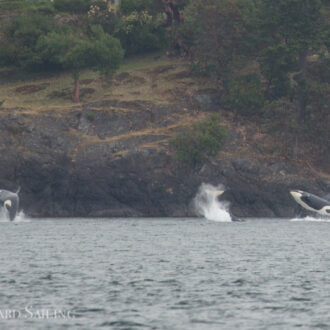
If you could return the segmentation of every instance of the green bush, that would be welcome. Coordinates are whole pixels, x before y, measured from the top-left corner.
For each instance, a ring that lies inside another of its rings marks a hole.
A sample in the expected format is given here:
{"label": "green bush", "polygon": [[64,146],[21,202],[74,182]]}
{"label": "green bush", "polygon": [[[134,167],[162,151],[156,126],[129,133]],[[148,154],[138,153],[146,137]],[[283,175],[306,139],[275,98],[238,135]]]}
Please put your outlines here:
{"label": "green bush", "polygon": [[154,9],[156,1],[152,0],[122,0],[121,3],[120,7],[120,11],[125,15],[128,15],[135,11],[139,12],[142,11],[146,10],[150,11]]}
{"label": "green bush", "polygon": [[112,35],[115,33],[117,27],[120,20],[120,16],[116,10],[109,10],[108,4],[102,0],[94,0],[90,9],[88,13],[87,20],[88,25],[101,25],[104,31]]}
{"label": "green bush", "polygon": [[89,11],[91,4],[91,0],[54,0],[54,5],[55,9],[61,12],[76,13],[74,14],[82,13],[86,13]]}
{"label": "green bush", "polygon": [[37,44],[37,48],[39,55],[38,60],[40,61],[39,66],[45,66],[46,68],[67,69],[72,69],[77,68],[81,69],[88,68],[94,68],[106,75],[111,75],[120,65],[123,55],[123,50],[118,39],[106,34],[100,26],[92,26],[90,35],[83,35],[80,30],[71,28],[65,26],[57,31],[53,31],[40,38]]}
{"label": "green bush", "polygon": [[220,125],[220,115],[213,115],[204,120],[196,122],[192,125],[192,128],[186,131],[181,135],[177,135],[170,140],[170,146],[173,147],[176,153],[176,158],[184,163],[195,164],[203,161],[206,157],[215,155],[220,151],[224,144],[227,134],[226,128]]}
{"label": "green bush", "polygon": [[20,8],[25,7],[26,2],[22,0],[10,0],[8,1],[0,1],[0,10],[13,10],[22,9]]}
{"label": "green bush", "polygon": [[35,14],[36,13],[52,14],[54,11],[54,7],[52,2],[48,0],[37,0],[33,1],[19,0],[7,0],[3,1],[0,0],[0,12],[3,11],[11,11],[11,12],[15,11],[16,13],[21,12],[25,14],[30,12]]}
{"label": "green bush", "polygon": [[95,119],[95,114],[92,112],[88,112],[86,116],[87,120],[91,122],[93,122]]}
{"label": "green bush", "polygon": [[98,71],[109,78],[118,68],[122,60],[124,53],[119,40],[104,32],[101,26],[92,26],[89,34],[83,34],[81,30],[65,26],[57,31],[53,31],[40,38],[37,45],[39,52],[39,57],[35,59],[39,61],[39,67],[43,66],[69,70],[71,71],[75,87],[75,101],[80,102],[79,96],[80,94],[79,80],[82,69],[93,69]]}
{"label": "green bush", "polygon": [[130,55],[142,53],[146,53],[164,48],[168,45],[165,28],[162,24],[162,20],[160,16],[156,17],[152,16],[148,11],[139,12],[135,11],[127,16],[122,17],[118,25],[115,35],[120,41],[127,55]]}
{"label": "green bush", "polygon": [[0,46],[0,61],[2,65],[13,65],[25,69],[34,69],[32,64],[38,56],[38,52],[35,48],[40,37],[45,35],[54,28],[54,21],[52,17],[47,15],[43,15],[38,13],[33,14],[18,16],[12,19],[2,30],[3,37]]}
{"label": "green bush", "polygon": [[259,114],[263,111],[264,99],[264,94],[261,83],[257,75],[252,74],[250,75],[242,76],[234,78],[230,81],[229,86],[229,94],[227,98],[227,105],[235,110],[239,113],[243,115],[250,115]]}

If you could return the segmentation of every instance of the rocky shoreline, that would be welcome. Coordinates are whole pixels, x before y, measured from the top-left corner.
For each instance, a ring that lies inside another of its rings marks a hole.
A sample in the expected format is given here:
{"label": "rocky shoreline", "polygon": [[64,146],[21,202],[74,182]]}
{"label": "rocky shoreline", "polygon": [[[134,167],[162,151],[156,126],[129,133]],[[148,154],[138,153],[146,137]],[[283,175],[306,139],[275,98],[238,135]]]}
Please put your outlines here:
{"label": "rocky shoreline", "polygon": [[[300,170],[292,163],[267,157],[256,158],[248,153],[230,154],[230,150],[239,149],[243,139],[239,131],[231,130],[224,151],[212,159],[193,167],[177,163],[168,146],[168,139],[174,132],[182,130],[186,122],[197,116],[199,112],[190,111],[188,115],[177,105],[157,105],[146,102],[125,102],[104,101],[74,107],[61,111],[47,111],[35,113],[25,109],[0,109],[0,129],[1,169],[0,184],[2,188],[14,190],[21,185],[21,207],[28,216],[37,217],[168,217],[195,216],[191,203],[201,183],[209,183],[214,185],[223,184],[228,189],[222,198],[231,202],[231,210],[236,216],[251,217],[290,217],[294,215],[296,205],[288,193],[292,189],[301,189],[323,196],[330,192],[330,181],[326,178],[314,175]],[[206,96],[203,100],[210,101]]]}

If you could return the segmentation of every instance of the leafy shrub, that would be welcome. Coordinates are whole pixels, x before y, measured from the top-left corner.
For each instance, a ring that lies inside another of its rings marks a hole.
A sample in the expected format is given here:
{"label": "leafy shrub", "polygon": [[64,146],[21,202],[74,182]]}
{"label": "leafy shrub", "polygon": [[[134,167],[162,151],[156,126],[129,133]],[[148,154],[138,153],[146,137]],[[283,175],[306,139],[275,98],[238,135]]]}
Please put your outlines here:
{"label": "leafy shrub", "polygon": [[237,112],[243,115],[250,115],[257,114],[261,113],[263,109],[264,99],[264,94],[261,83],[259,79],[256,75],[252,74],[247,76],[237,77],[232,79],[229,84],[229,94],[227,98],[227,103],[230,107],[234,108]]}
{"label": "leafy shrub", "polygon": [[0,12],[3,11],[11,11],[11,12],[15,11],[16,13],[21,12],[25,14],[32,13],[37,14],[35,13],[53,14],[54,10],[54,7],[52,2],[48,0],[37,0],[33,1],[19,0],[8,0],[2,1],[0,0]]}
{"label": "leafy shrub", "polygon": [[107,75],[111,75],[119,66],[123,56],[123,52],[119,40],[105,33],[100,25],[91,27],[91,34],[83,36],[80,30],[71,28],[64,26],[61,30],[51,32],[40,38],[37,44],[37,48],[39,55],[40,65],[44,65],[48,68],[67,69],[77,68],[81,69],[88,68],[94,68]]}
{"label": "leafy shrub", "polygon": [[121,11],[124,15],[128,15],[135,11],[140,12],[140,11],[149,10],[149,11],[154,9],[155,7],[155,2],[157,1],[151,0],[122,0],[121,3],[120,9]]}
{"label": "leafy shrub", "polygon": [[170,140],[170,145],[176,150],[176,156],[178,160],[186,163],[195,164],[203,161],[206,157],[215,155],[220,151],[224,144],[227,134],[226,128],[220,125],[220,115],[213,115],[204,120],[196,122],[192,125],[192,128],[186,131],[181,135],[177,135]]}
{"label": "leafy shrub", "polygon": [[12,0],[10,1],[0,1],[0,10],[15,10],[20,9],[26,6],[26,2],[22,0]]}
{"label": "leafy shrub", "polygon": [[54,5],[55,9],[62,12],[75,13],[87,13],[91,5],[91,0],[55,0]]}
{"label": "leafy shrub", "polygon": [[124,53],[119,40],[104,32],[101,26],[92,26],[89,34],[83,34],[79,29],[71,28],[65,26],[57,31],[53,31],[40,38],[37,45],[39,51],[39,55],[38,59],[40,63],[39,67],[44,66],[62,69],[66,69],[71,71],[75,86],[75,101],[79,103],[79,78],[82,69],[94,69],[108,77],[112,75],[118,68],[122,60]]}
{"label": "leafy shrub", "polygon": [[130,55],[149,52],[159,50],[167,45],[166,31],[162,23],[161,17],[154,17],[147,11],[139,12],[135,11],[127,16],[123,16],[120,22],[119,22],[115,36],[120,39],[122,45],[125,50],[127,55]]}
{"label": "leafy shrub", "polygon": [[113,10],[113,7],[108,7],[108,3],[103,0],[94,0],[88,12],[87,19],[89,25],[101,25],[104,31],[112,35],[115,33],[117,27],[120,20],[120,16],[116,10]]}
{"label": "leafy shrub", "polygon": [[38,13],[33,14],[18,16],[12,19],[2,30],[3,36],[2,42],[0,44],[0,61],[2,65],[12,65],[20,67],[24,69],[33,69],[33,64],[35,57],[38,57],[38,52],[36,49],[37,42],[41,36],[45,35],[53,29],[54,25],[53,18],[47,15],[43,15]]}
{"label": "leafy shrub", "polygon": [[87,120],[91,122],[93,122],[95,119],[95,114],[92,112],[88,112],[86,116]]}

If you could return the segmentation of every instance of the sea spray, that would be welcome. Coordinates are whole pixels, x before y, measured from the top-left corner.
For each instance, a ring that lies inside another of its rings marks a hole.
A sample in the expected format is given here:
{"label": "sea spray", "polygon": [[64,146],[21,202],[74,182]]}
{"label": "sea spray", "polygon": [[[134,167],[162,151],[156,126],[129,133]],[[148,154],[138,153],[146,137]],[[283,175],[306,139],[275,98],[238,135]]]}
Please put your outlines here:
{"label": "sea spray", "polygon": [[20,210],[17,214],[14,220],[16,222],[30,222],[30,220],[27,215],[26,216],[23,210]]}
{"label": "sea spray", "polygon": [[216,186],[216,187],[212,185],[203,183],[200,187],[197,194],[194,199],[194,207],[197,214],[206,218],[206,219],[221,222],[231,222],[231,217],[228,211],[229,209],[229,203],[227,202],[219,201],[218,198],[220,192],[225,190],[222,185]]}
{"label": "sea spray", "polygon": [[[30,222],[30,219],[25,215],[23,210],[20,210],[16,215],[15,219],[11,222],[26,222]],[[8,212],[4,209],[6,208],[0,208],[0,222],[10,222],[12,221],[10,221]]]}
{"label": "sea spray", "polygon": [[330,222],[330,220],[329,218],[321,217],[305,216],[307,217],[298,218],[294,218],[290,219],[290,221],[295,222]]}
{"label": "sea spray", "polygon": [[5,222],[9,221],[9,217],[8,213],[4,207],[1,207],[0,210],[0,222]]}

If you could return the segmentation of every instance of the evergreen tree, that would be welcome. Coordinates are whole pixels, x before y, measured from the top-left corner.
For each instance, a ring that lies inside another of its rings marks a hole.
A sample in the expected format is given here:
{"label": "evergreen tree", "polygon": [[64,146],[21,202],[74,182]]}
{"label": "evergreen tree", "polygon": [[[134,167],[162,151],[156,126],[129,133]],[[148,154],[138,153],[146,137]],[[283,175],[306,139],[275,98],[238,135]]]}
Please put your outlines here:
{"label": "evergreen tree", "polygon": [[117,70],[123,58],[124,52],[118,39],[112,37],[104,32],[100,26],[94,26],[89,36],[82,33],[82,31],[66,28],[56,32],[52,32],[41,38],[37,45],[40,52],[40,63],[47,62],[49,66],[60,67],[71,71],[74,82],[74,102],[80,102],[80,85],[79,80],[81,71],[88,68],[97,70],[108,77]]}
{"label": "evergreen tree", "polygon": [[35,58],[38,56],[38,50],[35,48],[40,37],[47,34],[55,27],[54,19],[50,16],[37,13],[30,13],[29,15],[25,14],[20,16],[15,16],[7,23],[9,24],[3,26],[2,31],[2,36],[0,44],[0,64],[5,65],[13,65],[28,70],[32,70],[36,69],[34,65]]}
{"label": "evergreen tree", "polygon": [[270,89],[273,89],[273,96],[278,97],[288,94],[291,88],[297,100],[299,111],[299,118],[302,123],[307,119],[306,109],[308,102],[307,56],[318,52],[324,44],[324,37],[325,27],[321,12],[322,6],[321,0],[263,0],[260,4],[260,42],[265,46],[262,53],[261,66],[262,72],[268,80],[268,96],[270,93]]}
{"label": "evergreen tree", "polygon": [[245,52],[244,46],[245,46],[244,38],[246,33],[246,18],[245,6],[238,0],[193,0],[185,9],[184,15],[185,21],[184,33],[190,35],[190,38],[183,37],[182,40],[187,40],[190,51],[195,64],[199,71],[214,74],[222,84],[226,91],[233,74],[235,66],[244,56]]}

